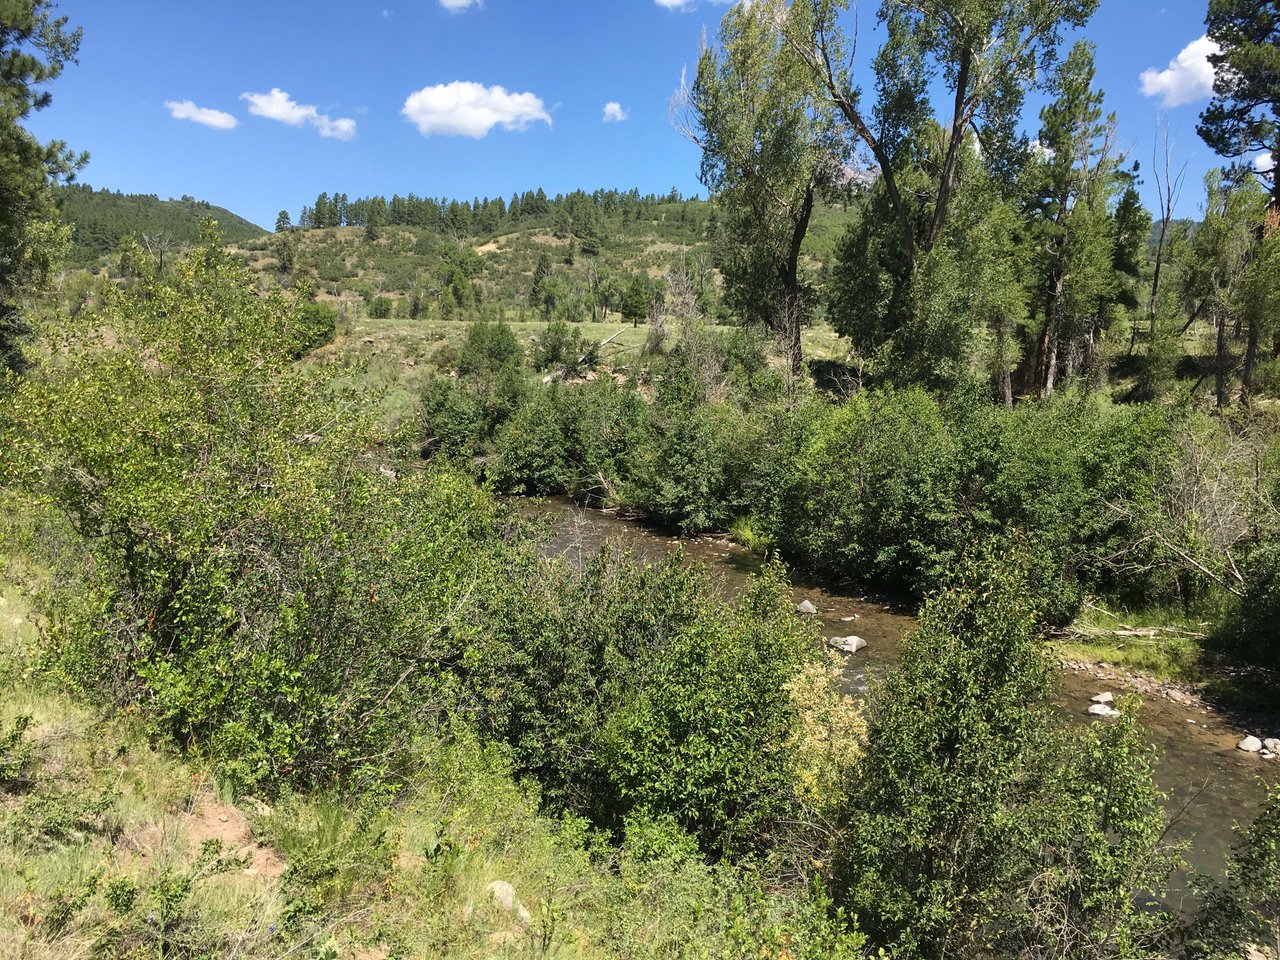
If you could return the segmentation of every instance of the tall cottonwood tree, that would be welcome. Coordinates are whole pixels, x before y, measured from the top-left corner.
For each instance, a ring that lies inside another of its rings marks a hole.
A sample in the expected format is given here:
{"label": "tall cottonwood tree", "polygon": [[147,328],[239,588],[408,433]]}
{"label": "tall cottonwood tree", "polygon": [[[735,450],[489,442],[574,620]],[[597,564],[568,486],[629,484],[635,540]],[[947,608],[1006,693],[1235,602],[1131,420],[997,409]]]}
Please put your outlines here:
{"label": "tall cottonwood tree", "polygon": [[1215,70],[1214,99],[1201,115],[1198,131],[1208,145],[1242,172],[1255,172],[1267,188],[1272,207],[1280,207],[1280,179],[1274,170],[1280,157],[1280,4],[1266,0],[1210,0],[1206,21],[1208,37],[1219,44],[1221,51],[1208,57]]}
{"label": "tall cottonwood tree", "polygon": [[[841,259],[851,282],[832,316],[838,329],[854,337],[860,350],[881,353],[887,368],[912,376],[916,370],[962,369],[955,338],[937,335],[933,252],[964,247],[945,240],[967,173],[986,166],[1001,184],[1011,187],[1026,157],[1026,143],[1017,130],[1027,91],[1046,88],[1056,74],[1062,30],[1083,25],[1096,9],[1097,0],[882,0],[878,12],[886,37],[873,61],[876,97],[866,103],[856,79],[856,16],[851,20],[848,0],[795,0],[787,25],[787,44],[808,66],[812,82],[840,116],[849,151],[869,153],[879,173],[863,222],[854,227]],[[934,344],[947,351],[941,358],[915,355]],[[944,102],[934,104],[936,90],[945,90]]]}
{"label": "tall cottonwood tree", "polygon": [[81,37],[80,29],[68,30],[66,17],[54,18],[49,0],[5,0],[0,3],[0,371],[24,366],[18,342],[27,332],[17,303],[23,293],[45,282],[69,239],[69,229],[59,224],[51,190],[54,180],[70,180],[87,159],[87,154],[74,154],[59,140],[42,145],[22,125],[34,112],[48,107],[52,95],[42,88],[60,75],[66,63],[74,61]]}
{"label": "tall cottonwood tree", "polygon": [[800,329],[805,309],[800,272],[800,251],[816,201],[837,181],[841,166],[833,114],[812,84],[811,71],[784,38],[793,10],[782,0],[759,0],[733,6],[722,19],[717,46],[704,49],[692,88],[682,87],[673,102],[674,121],[703,150],[700,177],[718,207],[727,300],[745,317],[767,323],[783,341],[792,374],[799,372],[802,361]]}
{"label": "tall cottonwood tree", "polygon": [[[887,36],[874,61],[877,97],[869,109],[853,76],[857,32],[844,25],[849,0],[796,0],[788,25],[789,44],[808,65],[818,85],[845,120],[854,144],[869,150],[879,167],[889,205],[902,238],[908,272],[938,244],[948,219],[964,162],[963,149],[969,132],[976,132],[985,152],[995,158],[1008,151],[1027,92],[1052,80],[1062,29],[1082,26],[1097,8],[1097,0],[882,0],[879,15]],[[905,170],[923,164],[932,182],[929,190],[908,191],[902,182]],[[938,112],[930,101],[930,86],[939,79],[950,101]],[[926,135],[937,139],[933,150],[923,150]]]}

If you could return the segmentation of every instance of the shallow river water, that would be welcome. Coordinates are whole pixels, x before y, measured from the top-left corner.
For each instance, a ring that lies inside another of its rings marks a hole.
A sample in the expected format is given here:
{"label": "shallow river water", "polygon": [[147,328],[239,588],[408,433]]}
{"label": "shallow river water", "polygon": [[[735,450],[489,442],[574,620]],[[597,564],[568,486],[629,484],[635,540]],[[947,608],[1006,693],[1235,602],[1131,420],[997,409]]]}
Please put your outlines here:
{"label": "shallow river water", "polygon": [[[1157,751],[1156,780],[1168,797],[1167,808],[1177,816],[1169,835],[1188,843],[1187,858],[1193,871],[1219,875],[1232,838],[1232,823],[1253,820],[1266,787],[1280,779],[1280,762],[1264,760],[1235,749],[1242,734],[1201,706],[1188,706],[1153,697],[1144,701],[1139,717]],[[761,563],[759,556],[722,538],[671,539],[640,524],[597,510],[583,509],[565,498],[521,504],[522,512],[550,520],[555,535],[548,548],[576,560],[595,551],[606,541],[618,540],[640,557],[656,558],[680,549],[689,563],[705,563],[728,595],[740,591]],[[796,603],[808,599],[818,609],[816,619],[824,637],[856,635],[867,640],[867,648],[847,658],[849,687],[858,692],[865,691],[867,675],[890,670],[899,662],[900,640],[915,625],[912,617],[869,596],[844,593],[801,577],[792,577]],[[1068,716],[1088,723],[1085,712],[1093,695],[1110,691],[1118,697],[1123,689],[1085,675],[1063,670],[1056,702]]]}

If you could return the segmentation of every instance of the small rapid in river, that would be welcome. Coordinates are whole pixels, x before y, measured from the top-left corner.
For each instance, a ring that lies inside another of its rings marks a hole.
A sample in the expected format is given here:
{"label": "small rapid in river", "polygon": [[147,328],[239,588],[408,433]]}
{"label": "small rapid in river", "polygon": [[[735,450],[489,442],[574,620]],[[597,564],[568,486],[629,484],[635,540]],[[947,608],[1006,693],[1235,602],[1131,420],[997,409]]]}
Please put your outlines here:
{"label": "small rapid in river", "polygon": [[[1144,700],[1139,718],[1156,750],[1156,781],[1168,797],[1166,804],[1174,819],[1169,835],[1188,844],[1186,855],[1191,872],[1221,875],[1235,822],[1249,823],[1255,817],[1268,784],[1280,779],[1280,762],[1263,760],[1235,749],[1242,735],[1204,706],[1176,703],[1153,697]],[[688,562],[705,564],[728,595],[738,594],[761,565],[761,557],[721,537],[671,538],[639,524],[599,510],[582,508],[565,497],[542,501],[520,501],[523,514],[550,522],[554,536],[546,548],[579,563],[609,541],[617,541],[641,558],[657,559],[680,549]],[[899,663],[901,639],[914,627],[914,618],[870,597],[842,592],[793,574],[792,581],[796,603],[808,600],[815,608],[814,619],[825,639],[854,635],[866,640],[866,648],[846,658],[849,689],[856,694],[866,693],[868,677],[891,670]],[[1119,697],[1124,688],[1087,674],[1062,671],[1056,702],[1065,714],[1082,723],[1090,720],[1086,713],[1093,696],[1110,691]]]}

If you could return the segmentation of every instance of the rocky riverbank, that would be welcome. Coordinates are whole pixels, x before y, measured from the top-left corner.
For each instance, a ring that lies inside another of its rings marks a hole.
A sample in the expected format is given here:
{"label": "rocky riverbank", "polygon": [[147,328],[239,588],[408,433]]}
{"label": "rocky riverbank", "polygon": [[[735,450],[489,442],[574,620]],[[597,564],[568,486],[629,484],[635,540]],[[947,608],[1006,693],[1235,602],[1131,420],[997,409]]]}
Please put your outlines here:
{"label": "rocky riverbank", "polygon": [[[1112,665],[1104,661],[1089,661],[1059,657],[1059,666],[1065,672],[1070,672],[1082,679],[1091,678],[1099,682],[1099,694],[1082,708],[1096,716],[1106,717],[1117,691],[1134,693],[1148,699],[1159,698],[1185,708],[1190,712],[1197,711],[1213,716],[1218,723],[1230,722],[1220,709],[1194,686],[1155,678]],[[1236,748],[1243,752],[1255,754],[1262,760],[1280,761],[1280,730],[1239,729],[1240,740]],[[1188,718],[1187,723],[1197,723],[1194,719]]]}

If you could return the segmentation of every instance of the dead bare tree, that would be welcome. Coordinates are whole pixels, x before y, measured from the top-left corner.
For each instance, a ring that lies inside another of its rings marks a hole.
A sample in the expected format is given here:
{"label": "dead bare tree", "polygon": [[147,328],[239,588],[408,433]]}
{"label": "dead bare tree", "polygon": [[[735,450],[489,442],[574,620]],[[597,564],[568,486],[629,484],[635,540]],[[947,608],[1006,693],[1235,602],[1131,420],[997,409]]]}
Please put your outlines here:
{"label": "dead bare tree", "polygon": [[1261,462],[1267,446],[1268,428],[1258,417],[1238,423],[1234,429],[1222,430],[1217,423],[1190,422],[1175,437],[1178,450],[1157,490],[1154,509],[1126,501],[1112,503],[1109,508],[1133,527],[1137,535],[1108,560],[1121,573],[1144,574],[1159,568],[1200,577],[1237,596],[1244,596],[1246,580],[1242,567],[1248,549],[1263,529],[1280,529],[1280,511],[1262,481]]}
{"label": "dead bare tree", "polygon": [[[1159,290],[1170,225],[1174,210],[1179,200],[1186,171],[1186,162],[1181,166],[1175,175],[1172,171],[1171,150],[1167,120],[1162,120],[1163,142],[1163,171],[1161,167],[1160,155],[1153,156],[1153,167],[1157,188],[1157,195],[1160,208],[1160,216],[1151,292],[1148,307],[1148,344],[1154,343],[1156,335]],[[1130,355],[1133,351],[1134,343],[1131,338]]]}

